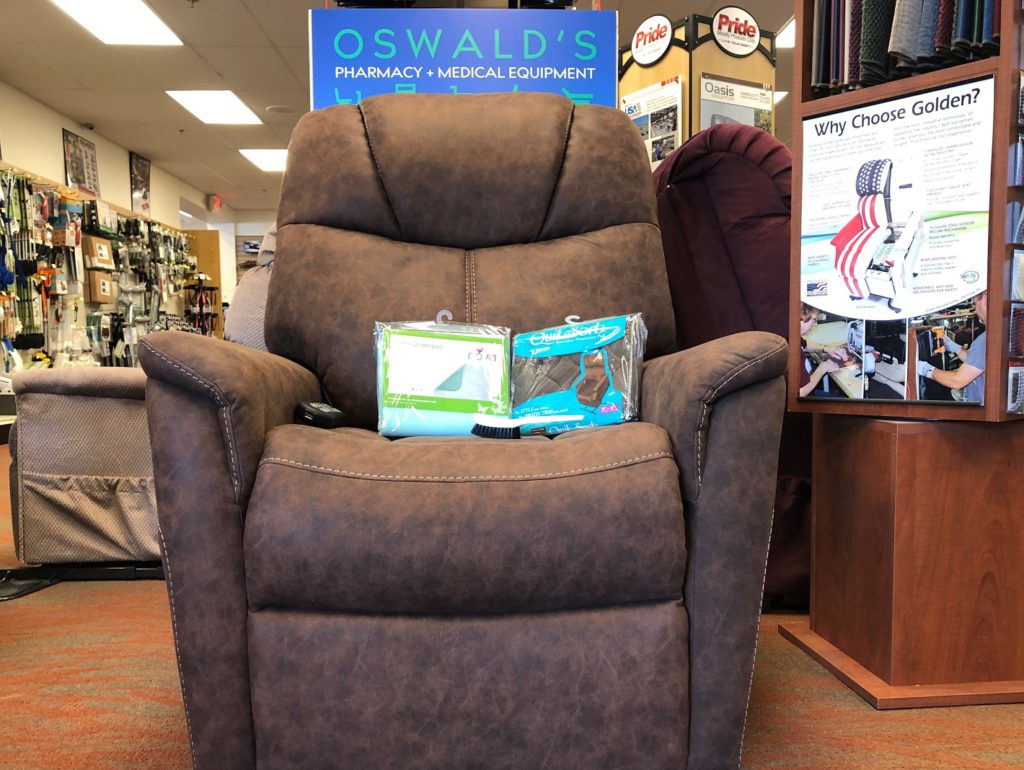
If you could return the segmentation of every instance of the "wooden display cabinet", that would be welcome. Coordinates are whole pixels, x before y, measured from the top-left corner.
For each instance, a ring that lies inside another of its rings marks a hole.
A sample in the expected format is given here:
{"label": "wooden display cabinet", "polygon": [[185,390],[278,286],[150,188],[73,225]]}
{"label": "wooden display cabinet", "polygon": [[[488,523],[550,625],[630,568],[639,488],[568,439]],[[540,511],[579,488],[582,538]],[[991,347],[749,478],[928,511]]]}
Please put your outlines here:
{"label": "wooden display cabinet", "polygon": [[[791,345],[788,409],[814,413],[811,611],[809,623],[783,624],[781,631],[877,708],[1023,702],[1024,694],[1024,498],[1017,477],[1010,470],[1024,451],[1024,422],[1007,408],[1010,357],[1011,267],[1014,245],[1010,240],[1009,204],[1024,201],[1024,191],[1008,184],[1013,145],[1017,143],[1023,13],[1018,2],[1001,1],[1001,52],[993,57],[853,91],[823,96],[811,91],[813,0],[796,0],[798,36],[794,73],[794,143],[790,339],[799,340],[804,120],[980,78],[992,77],[995,99],[992,136],[987,265],[988,313],[984,405],[904,401],[803,399],[797,394],[803,355],[800,345]],[[905,386],[914,388],[916,341],[907,330]]]}
{"label": "wooden display cabinet", "polygon": [[[221,296],[220,291],[222,285],[220,245],[220,233],[216,230],[186,230],[192,240],[197,261],[197,273],[208,275],[209,279],[204,281],[203,291],[208,295],[215,298],[215,306],[212,311],[212,323],[213,335],[219,338],[223,338],[223,314],[221,310]],[[189,311],[186,306],[186,317]]]}

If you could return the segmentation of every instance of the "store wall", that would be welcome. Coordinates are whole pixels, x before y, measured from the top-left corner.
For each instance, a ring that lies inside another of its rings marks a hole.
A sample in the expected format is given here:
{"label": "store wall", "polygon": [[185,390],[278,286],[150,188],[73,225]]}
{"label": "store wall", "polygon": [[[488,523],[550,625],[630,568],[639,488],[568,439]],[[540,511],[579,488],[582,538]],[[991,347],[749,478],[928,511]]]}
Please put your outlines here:
{"label": "store wall", "polygon": [[[3,160],[27,171],[57,182],[64,181],[63,128],[67,129],[96,144],[101,189],[99,197],[105,201],[131,209],[128,150],[82,127],[75,121],[49,108],[5,83],[0,82],[0,151]],[[151,217],[159,222],[176,226],[179,221],[180,199],[184,198],[200,207],[204,205],[204,194],[153,164],[151,172]]]}
{"label": "store wall", "polygon": [[211,222],[206,224],[208,229],[218,230],[220,235],[220,263],[221,269],[220,284],[221,298],[223,302],[231,303],[236,284],[235,241],[236,227],[234,223],[217,223]]}
{"label": "store wall", "polygon": [[236,235],[240,236],[261,238],[275,221],[277,212],[273,210],[250,210],[248,211],[238,211],[236,217]]}

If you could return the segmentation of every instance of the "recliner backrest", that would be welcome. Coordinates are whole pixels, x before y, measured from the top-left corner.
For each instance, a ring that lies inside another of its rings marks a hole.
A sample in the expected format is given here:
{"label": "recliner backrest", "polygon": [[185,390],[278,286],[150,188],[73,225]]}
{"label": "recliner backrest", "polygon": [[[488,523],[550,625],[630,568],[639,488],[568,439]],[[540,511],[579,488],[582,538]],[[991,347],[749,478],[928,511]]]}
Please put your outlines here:
{"label": "recliner backrest", "polygon": [[452,310],[455,320],[509,326],[514,333],[559,324],[570,314],[588,318],[642,311],[649,331],[648,356],[672,350],[674,324],[647,156],[635,126],[619,110],[577,105],[557,95],[525,94],[390,95],[308,113],[301,119],[292,136],[278,215],[278,240],[265,329],[268,349],[314,369],[332,401],[348,413],[354,425],[376,426],[375,358],[372,334],[374,321],[432,321],[440,309]]}
{"label": "recliner backrest", "polygon": [[791,186],[792,155],[787,147],[771,135],[755,127],[743,125],[716,125],[693,136],[670,156],[655,172],[658,207],[672,293],[676,308],[677,344],[683,349],[738,332],[756,330],[788,336]]}

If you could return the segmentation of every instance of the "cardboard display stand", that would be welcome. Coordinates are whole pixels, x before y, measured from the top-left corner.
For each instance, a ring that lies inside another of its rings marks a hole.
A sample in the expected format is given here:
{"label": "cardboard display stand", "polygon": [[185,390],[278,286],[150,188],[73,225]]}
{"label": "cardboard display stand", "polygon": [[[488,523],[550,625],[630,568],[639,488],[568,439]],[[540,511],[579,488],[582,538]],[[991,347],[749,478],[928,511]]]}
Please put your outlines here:
{"label": "cardboard display stand", "polygon": [[[631,46],[620,49],[619,86],[619,106],[636,121],[652,153],[652,165],[656,164],[673,149],[707,126],[718,123],[746,123],[774,133],[775,35],[759,28],[753,18],[741,8],[731,6],[723,8],[712,17],[694,15],[672,23],[664,16],[651,17],[637,28]],[[674,139],[660,142],[655,126],[655,115],[669,107],[669,93],[655,94],[658,89],[666,89],[676,82],[681,89]],[[646,109],[646,102],[659,96],[652,109]],[[650,113],[649,127],[642,117]]]}

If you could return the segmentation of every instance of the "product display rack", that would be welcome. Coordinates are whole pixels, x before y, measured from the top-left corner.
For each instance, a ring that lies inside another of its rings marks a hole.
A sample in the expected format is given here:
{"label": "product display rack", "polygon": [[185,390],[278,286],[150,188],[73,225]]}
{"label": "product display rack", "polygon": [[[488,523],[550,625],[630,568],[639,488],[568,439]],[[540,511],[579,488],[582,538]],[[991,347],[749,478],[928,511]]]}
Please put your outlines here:
{"label": "product display rack", "polygon": [[[18,255],[18,272],[50,277],[51,281],[40,290],[18,278],[8,291],[11,302],[17,296],[17,313],[22,329],[16,334],[5,326],[2,335],[14,340],[14,347],[37,352],[25,367],[48,366],[87,362],[94,355],[103,366],[134,366],[134,348],[141,337],[160,328],[184,328],[182,286],[196,268],[194,257],[189,256],[191,237],[185,232],[82,191],[5,162],[0,162],[0,177],[11,175],[22,184],[17,198],[21,219],[12,242]],[[25,199],[34,193],[59,196],[61,203],[73,204],[83,209],[76,217],[78,234],[99,237],[111,243],[114,264],[106,271],[86,270],[74,244],[52,238],[48,230],[56,220],[57,211],[48,207],[49,223],[37,217],[26,218],[31,207]],[[87,276],[95,272],[105,272],[119,291],[112,300],[98,300],[87,295]],[[123,342],[124,355],[112,356],[117,342]],[[79,361],[81,351],[88,354]]]}
{"label": "product display rack", "polygon": [[[1006,472],[1024,449],[1024,424],[1012,410],[1024,373],[1010,347],[1021,343],[1011,332],[1011,318],[1021,303],[1013,301],[1013,257],[1017,240],[1015,214],[1024,200],[1024,189],[1014,186],[1014,156],[1019,132],[1022,11],[1017,1],[1001,0],[1000,52],[987,58],[851,91],[822,95],[811,84],[814,0],[798,0],[795,9],[798,33],[794,72],[793,169],[790,335],[794,342],[800,339],[804,156],[803,121],[984,78],[993,80],[994,105],[988,211],[987,264],[988,311],[984,405],[889,400],[800,398],[797,387],[804,354],[799,344],[790,345],[788,409],[814,413],[811,621],[783,624],[781,632],[878,709],[1024,702],[1024,539],[1018,535],[1024,507],[1014,475]],[[908,319],[905,384],[910,388],[916,351]],[[950,185],[955,184],[955,168],[949,168]]]}

